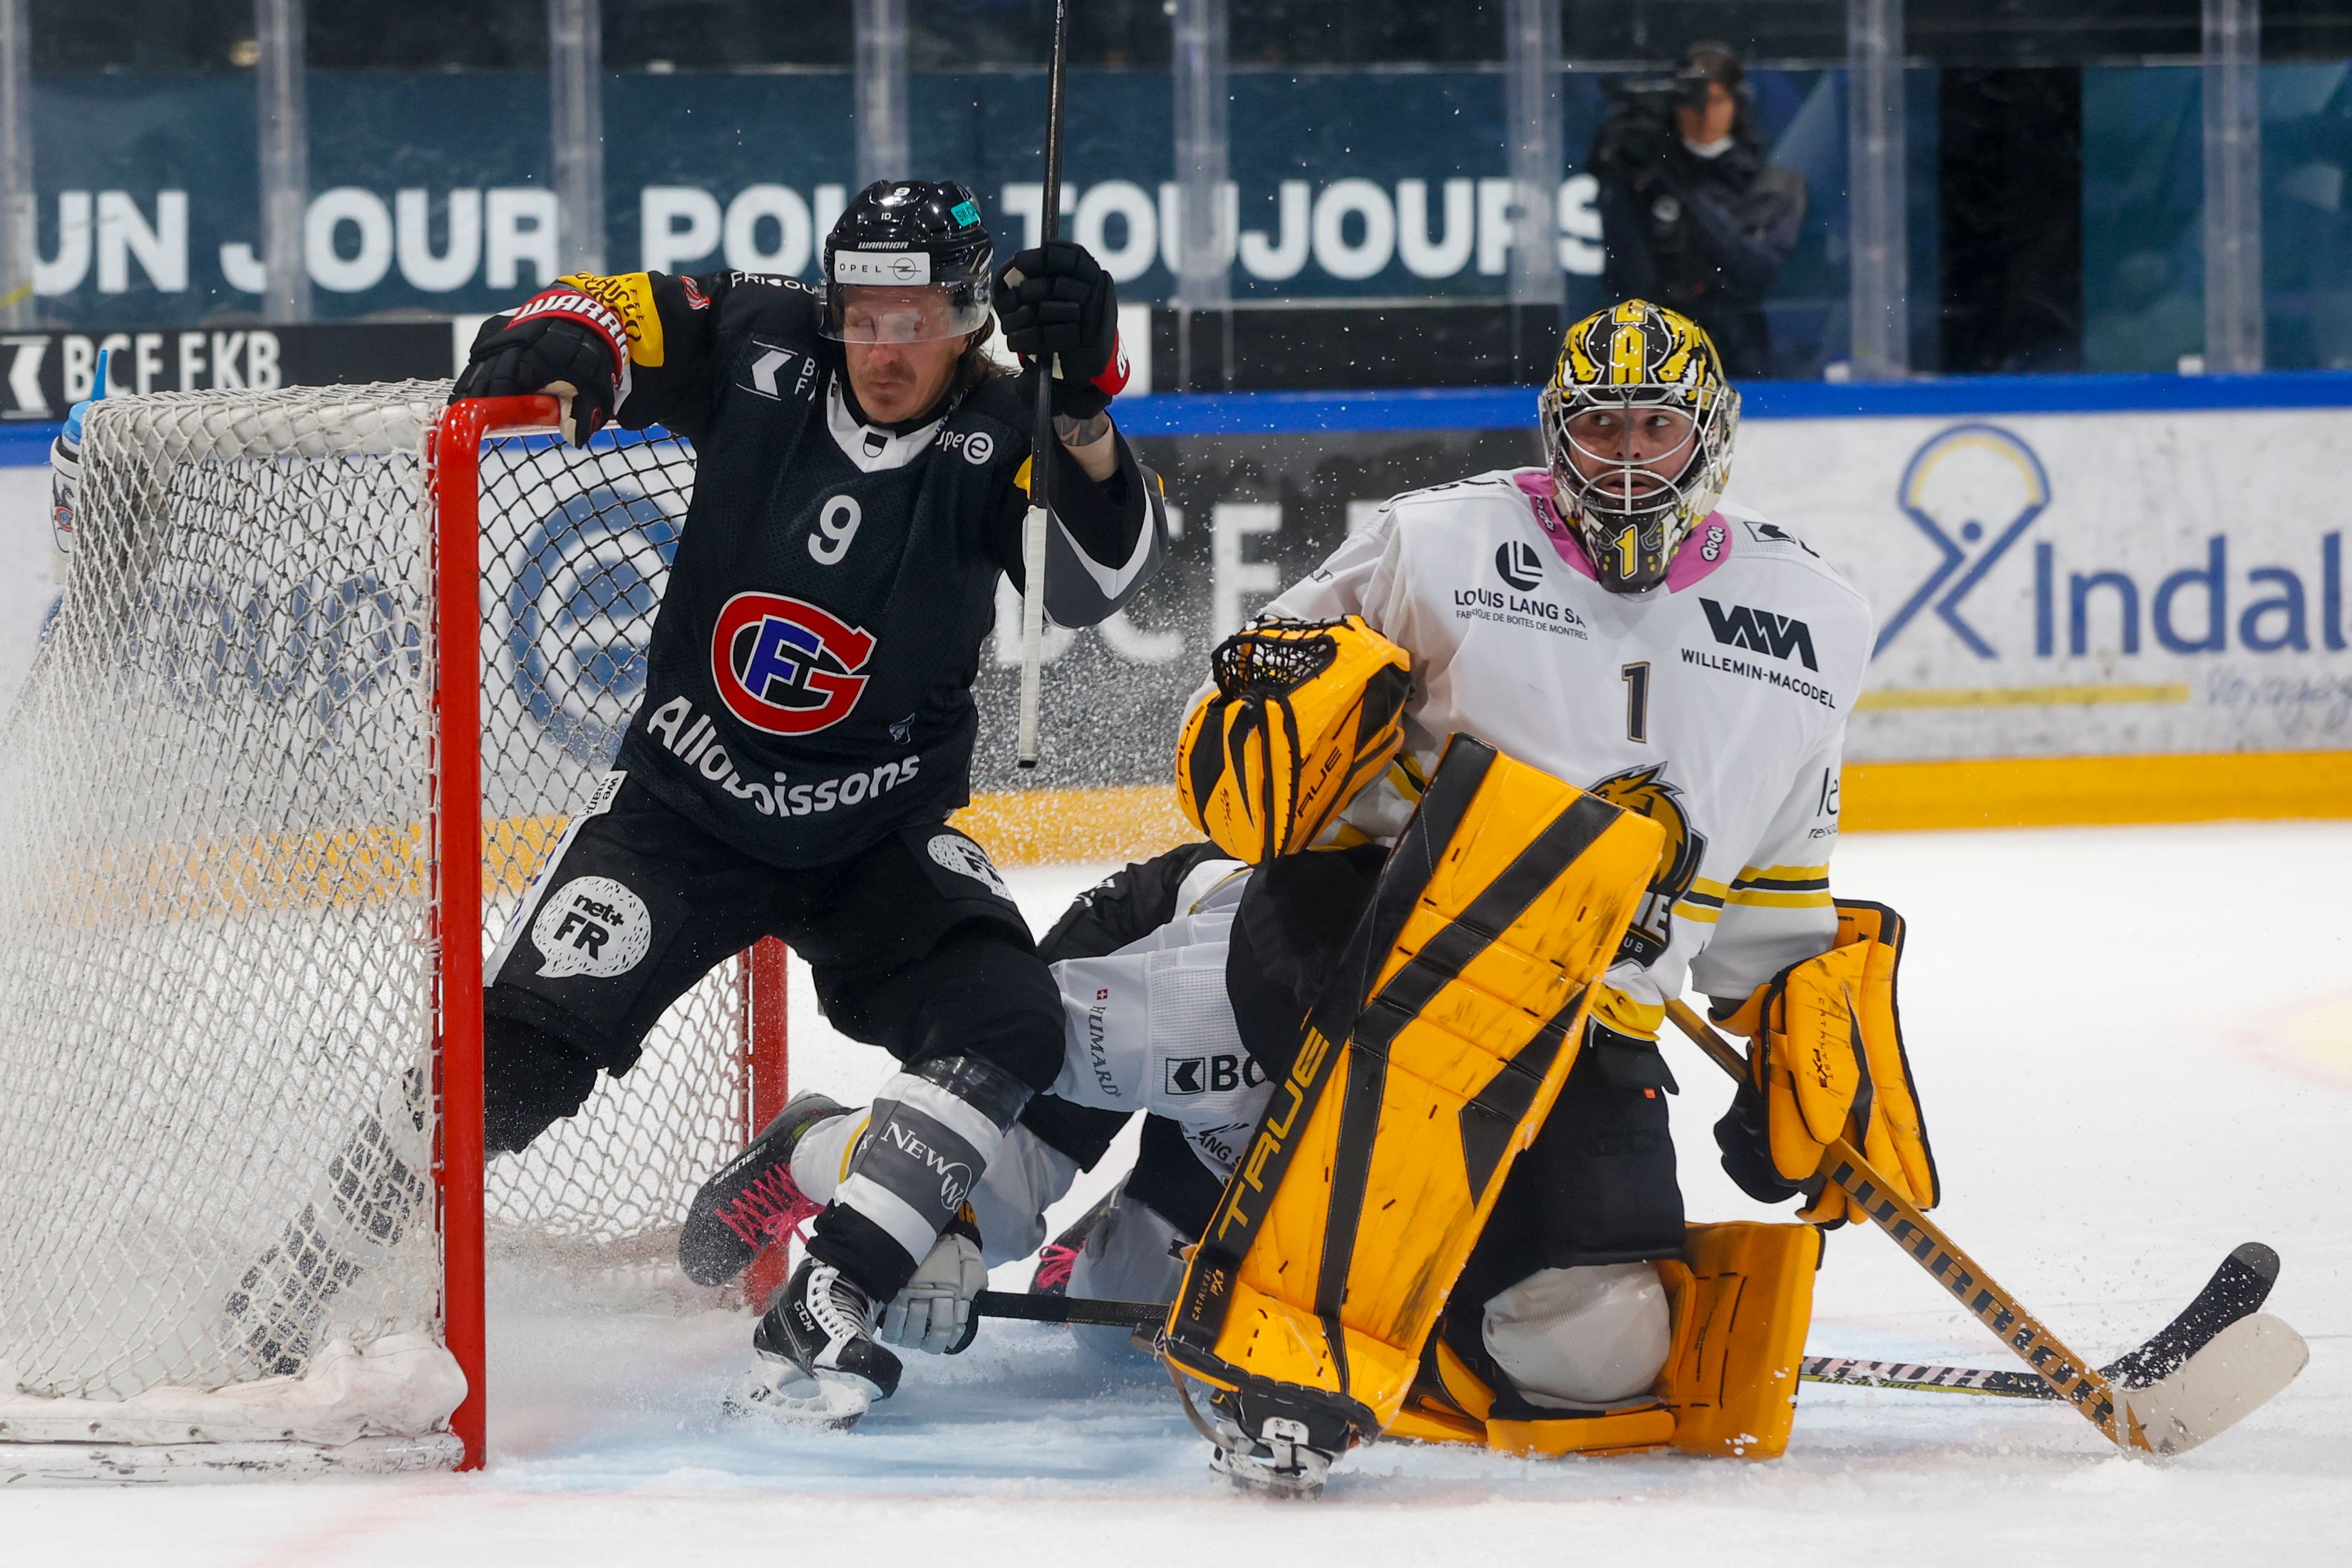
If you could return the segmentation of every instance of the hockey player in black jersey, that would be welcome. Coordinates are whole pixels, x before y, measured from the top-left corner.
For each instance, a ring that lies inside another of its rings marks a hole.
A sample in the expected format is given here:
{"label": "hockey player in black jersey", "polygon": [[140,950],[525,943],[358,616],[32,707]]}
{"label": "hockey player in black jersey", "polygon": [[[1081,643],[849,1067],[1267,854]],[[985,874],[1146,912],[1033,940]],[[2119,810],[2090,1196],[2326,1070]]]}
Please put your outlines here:
{"label": "hockey player in black jersey", "polygon": [[[757,1328],[758,1362],[737,1403],[848,1417],[895,1388],[899,1364],[873,1331],[1063,1057],[1060,998],[1023,920],[981,847],[945,824],[967,796],[977,724],[972,690],[1001,573],[1021,581],[1035,374],[1049,374],[1058,440],[1049,454],[1048,613],[1064,626],[1097,623],[1133,595],[1164,558],[1166,531],[1157,478],[1140,467],[1105,412],[1125,380],[1111,281],[1082,247],[1060,243],[1021,253],[999,271],[973,197],[953,183],[877,182],[850,204],[824,244],[820,285],[752,275],[571,277],[484,326],[453,399],[553,392],[575,444],[609,424],[665,426],[696,444],[696,489],[649,648],[646,693],[604,786],[572,825],[492,962],[485,1009],[488,1146],[514,1152],[583,1104],[601,1072],[625,1073],[667,1005],[722,960],[772,934],[805,957],[830,1022],[900,1060],[835,1198],[815,1220],[806,1258]],[[1027,372],[1004,376],[982,353],[992,307]]]}

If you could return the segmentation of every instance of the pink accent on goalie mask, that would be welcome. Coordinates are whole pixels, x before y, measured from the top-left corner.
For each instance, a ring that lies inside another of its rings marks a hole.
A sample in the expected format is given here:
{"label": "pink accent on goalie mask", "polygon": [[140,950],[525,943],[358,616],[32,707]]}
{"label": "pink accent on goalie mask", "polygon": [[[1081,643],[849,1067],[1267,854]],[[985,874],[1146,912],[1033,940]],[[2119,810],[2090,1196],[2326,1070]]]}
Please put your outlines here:
{"label": "pink accent on goalie mask", "polygon": [[[1686,537],[1670,563],[1664,584],[1669,593],[1679,592],[1700,582],[1719,567],[1732,553],[1735,531],[1720,512],[1711,512]],[[1561,516],[1557,508],[1552,479],[1547,469],[1517,470],[1512,477],[1515,484],[1529,500],[1537,522],[1561,558],[1574,570],[1590,580],[1598,581],[1598,574],[1586,553],[1580,536]]]}

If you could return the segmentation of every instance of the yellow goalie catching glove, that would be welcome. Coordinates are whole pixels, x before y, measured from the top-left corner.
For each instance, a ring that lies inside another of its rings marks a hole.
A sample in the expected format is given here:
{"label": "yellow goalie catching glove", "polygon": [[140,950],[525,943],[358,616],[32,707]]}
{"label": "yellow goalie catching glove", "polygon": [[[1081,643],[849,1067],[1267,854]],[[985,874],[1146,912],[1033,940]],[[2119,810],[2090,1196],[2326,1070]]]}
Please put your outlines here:
{"label": "yellow goalie catching glove", "polygon": [[1189,818],[1226,852],[1251,864],[1307,848],[1360,789],[1381,775],[1402,746],[1402,710],[1412,682],[1406,652],[1371,629],[1360,616],[1334,622],[1270,620],[1251,626],[1217,647],[1212,658],[1214,689],[1189,716],[1180,740],[1175,773],[1181,803]]}
{"label": "yellow goalie catching glove", "polygon": [[1900,1030],[1895,985],[1905,928],[1899,916],[1883,905],[1841,901],[1837,945],[1825,953],[1790,965],[1721,1022],[1751,1038],[1748,1079],[1716,1131],[1726,1170],[1748,1194],[1769,1204],[1802,1190],[1811,1200],[1798,1215],[1815,1224],[1837,1226],[1852,1215],[1843,1189],[1817,1179],[1827,1144],[1843,1135],[1922,1210],[1934,1207],[1939,1197],[1938,1182]]}

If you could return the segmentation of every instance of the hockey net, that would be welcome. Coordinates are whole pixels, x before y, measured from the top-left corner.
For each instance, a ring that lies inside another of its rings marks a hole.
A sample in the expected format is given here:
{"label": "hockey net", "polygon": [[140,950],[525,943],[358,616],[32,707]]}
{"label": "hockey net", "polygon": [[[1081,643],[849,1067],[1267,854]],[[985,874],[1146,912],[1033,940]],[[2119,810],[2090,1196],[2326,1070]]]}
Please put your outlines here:
{"label": "hockey net", "polygon": [[[514,399],[440,428],[446,383],[106,399],[89,416],[69,584],[0,742],[0,1444],[279,1443],[375,1467],[479,1462],[480,1262],[463,1152],[478,1135],[478,972],[457,956],[494,946],[570,819],[603,779],[644,681],[644,649],[693,485],[693,453],[679,440],[625,434],[579,453],[541,434],[480,432],[482,417],[543,424],[551,403]],[[588,1270],[662,1272],[693,1188],[781,1099],[782,955],[772,944],[711,974],[663,1017],[638,1064],[521,1154],[488,1163],[479,1201],[489,1244]],[[436,614],[436,528],[478,506],[478,559],[446,558]],[[478,882],[436,843],[469,831],[478,807]],[[462,617],[478,626],[478,680],[442,670],[463,653]]]}

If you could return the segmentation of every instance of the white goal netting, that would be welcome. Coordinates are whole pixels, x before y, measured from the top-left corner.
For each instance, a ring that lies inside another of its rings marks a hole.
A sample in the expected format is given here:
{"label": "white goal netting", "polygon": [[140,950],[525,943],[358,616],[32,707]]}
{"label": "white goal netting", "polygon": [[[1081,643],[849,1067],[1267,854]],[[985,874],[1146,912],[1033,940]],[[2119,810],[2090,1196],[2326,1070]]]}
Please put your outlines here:
{"label": "white goal netting", "polygon": [[[0,1440],[252,1436],[228,1408],[260,1384],[360,1380],[436,1340],[444,1283],[430,1174],[436,981],[429,825],[436,798],[430,528],[422,450],[446,383],[107,399],[89,417],[70,585],[0,742]],[[483,942],[488,947],[608,762],[642,685],[644,650],[693,480],[686,445],[626,435],[581,454],[546,438],[495,440],[482,452]],[[741,1145],[744,995],[731,963],[671,1010],[632,1073],[601,1085],[587,1111],[488,1172],[490,1242],[619,1265],[662,1258],[696,1183]],[[313,1442],[396,1428],[417,1412],[398,1407],[319,1427]]]}

